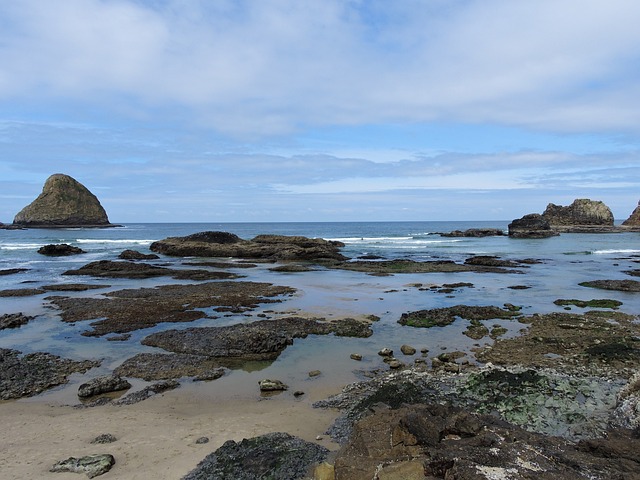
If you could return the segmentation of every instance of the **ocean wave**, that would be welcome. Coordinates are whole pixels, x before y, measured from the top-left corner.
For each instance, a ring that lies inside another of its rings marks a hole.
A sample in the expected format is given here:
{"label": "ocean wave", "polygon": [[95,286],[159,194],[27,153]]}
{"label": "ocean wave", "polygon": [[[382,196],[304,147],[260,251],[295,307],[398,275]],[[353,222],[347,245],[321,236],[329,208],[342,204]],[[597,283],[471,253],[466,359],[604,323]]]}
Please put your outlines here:
{"label": "ocean wave", "polygon": [[124,244],[149,245],[157,240],[141,239],[116,239],[118,240],[110,239],[77,239],[75,243],[86,244],[116,244],[114,245]]}
{"label": "ocean wave", "polygon": [[640,254],[640,250],[636,249],[604,249],[600,250],[596,250],[590,253],[595,254]]}
{"label": "ocean wave", "polygon": [[463,241],[462,239],[432,240],[427,240],[417,239],[413,237],[345,237],[343,238],[332,238],[333,241],[339,241],[346,244],[388,244],[392,246],[405,245],[427,245],[432,244],[455,243]]}
{"label": "ocean wave", "polygon": [[43,243],[10,243],[6,244],[0,244],[0,250],[29,250],[42,247]]}

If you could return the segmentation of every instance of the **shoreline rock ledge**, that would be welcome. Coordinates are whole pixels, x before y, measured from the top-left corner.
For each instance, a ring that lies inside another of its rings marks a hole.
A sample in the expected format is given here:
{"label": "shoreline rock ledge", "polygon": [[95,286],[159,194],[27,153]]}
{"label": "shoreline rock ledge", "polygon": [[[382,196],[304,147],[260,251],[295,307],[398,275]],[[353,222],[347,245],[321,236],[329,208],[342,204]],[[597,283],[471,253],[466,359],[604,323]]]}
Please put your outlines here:
{"label": "shoreline rock ledge", "polygon": [[94,227],[111,227],[118,226],[110,223],[106,212],[95,195],[79,182],[68,175],[62,174],[53,174],[46,180],[41,194],[30,204],[25,207],[15,216],[13,224],[17,226],[41,228]]}

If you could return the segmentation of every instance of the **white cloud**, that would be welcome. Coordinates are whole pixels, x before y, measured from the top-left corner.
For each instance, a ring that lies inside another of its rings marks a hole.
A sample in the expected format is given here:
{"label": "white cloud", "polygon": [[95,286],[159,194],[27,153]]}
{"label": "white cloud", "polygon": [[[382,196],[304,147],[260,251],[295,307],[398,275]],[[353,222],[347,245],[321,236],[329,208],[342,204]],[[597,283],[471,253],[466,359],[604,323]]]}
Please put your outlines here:
{"label": "white cloud", "polygon": [[25,0],[0,4],[0,63],[0,99],[30,98],[44,102],[57,96],[127,111],[146,110],[151,116],[155,107],[183,109],[183,115],[222,131],[247,137],[284,133],[310,125],[432,121],[441,120],[506,123],[569,131],[616,129],[637,132],[640,121],[636,66],[640,52],[640,4],[634,0],[587,2],[580,0],[483,0],[447,2],[344,2],[340,0],[191,1],[169,0],[160,2],[85,0],[46,1]]}

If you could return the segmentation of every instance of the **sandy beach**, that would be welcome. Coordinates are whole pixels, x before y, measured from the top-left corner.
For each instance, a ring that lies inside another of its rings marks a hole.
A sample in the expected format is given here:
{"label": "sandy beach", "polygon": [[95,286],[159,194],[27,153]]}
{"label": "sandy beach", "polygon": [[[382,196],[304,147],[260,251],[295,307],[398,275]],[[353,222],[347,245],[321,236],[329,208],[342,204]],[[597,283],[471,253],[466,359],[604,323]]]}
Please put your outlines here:
{"label": "sandy beach", "polygon": [[[84,477],[74,473],[50,473],[49,468],[58,461],[69,457],[110,452],[116,459],[116,464],[104,478],[121,479],[181,479],[206,456],[228,440],[239,440],[274,431],[286,432],[320,444],[334,451],[337,447],[324,432],[337,415],[333,411],[311,408],[311,402],[331,392],[322,390],[312,391],[302,400],[297,400],[288,392],[263,399],[257,394],[243,393],[226,402],[220,402],[208,395],[202,395],[187,388],[181,388],[154,397],[138,404],[126,406],[106,406],[80,409],[69,406],[54,406],[35,401],[3,402],[0,407],[4,433],[0,442],[0,475],[3,479],[48,478],[75,480]],[[89,442],[102,433],[112,433],[118,440],[110,444],[96,445]],[[206,436],[210,441],[205,444],[196,444],[196,439]]]}

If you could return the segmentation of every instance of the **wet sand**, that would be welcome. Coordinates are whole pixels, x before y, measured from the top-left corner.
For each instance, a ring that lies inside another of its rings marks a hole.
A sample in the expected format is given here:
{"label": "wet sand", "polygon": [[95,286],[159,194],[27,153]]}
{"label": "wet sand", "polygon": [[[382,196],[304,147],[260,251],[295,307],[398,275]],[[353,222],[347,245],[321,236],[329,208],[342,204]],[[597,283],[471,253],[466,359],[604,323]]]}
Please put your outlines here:
{"label": "wet sand", "polygon": [[[3,433],[0,443],[0,475],[4,480],[32,478],[50,478],[74,480],[85,477],[74,473],[48,473],[51,466],[58,461],[70,457],[109,452],[116,458],[116,464],[104,478],[123,479],[179,479],[188,473],[207,455],[229,440],[238,440],[280,430],[320,444],[334,451],[338,447],[323,433],[336,417],[335,412],[311,408],[312,401],[335,392],[320,388],[310,391],[303,400],[295,400],[291,392],[265,398],[245,392],[224,402],[187,386],[129,406],[107,406],[79,409],[68,406],[54,406],[34,401],[5,402],[0,405]],[[118,439],[115,443],[101,445],[89,443],[102,433],[110,433]],[[208,437],[210,441],[205,444],[195,444],[199,437]]]}

